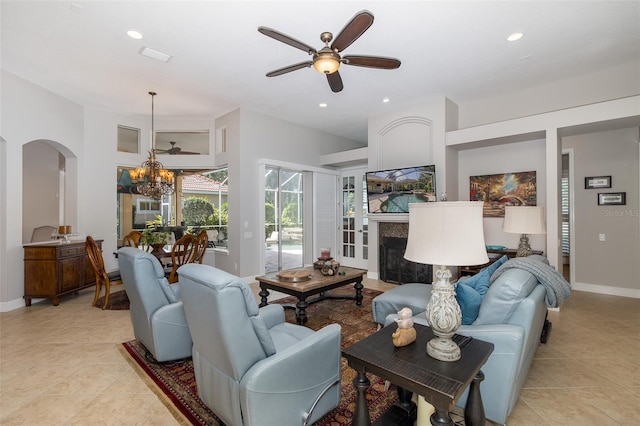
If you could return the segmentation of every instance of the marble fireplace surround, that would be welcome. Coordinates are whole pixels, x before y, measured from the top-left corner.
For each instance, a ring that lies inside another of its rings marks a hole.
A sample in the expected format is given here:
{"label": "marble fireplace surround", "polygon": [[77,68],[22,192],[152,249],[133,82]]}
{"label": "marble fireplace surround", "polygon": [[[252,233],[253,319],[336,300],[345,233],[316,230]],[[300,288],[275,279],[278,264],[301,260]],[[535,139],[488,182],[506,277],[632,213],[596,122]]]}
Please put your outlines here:
{"label": "marble fireplace surround", "polygon": [[368,271],[368,278],[376,279],[380,279],[379,262],[379,247],[384,237],[388,237],[407,238],[409,225],[409,215],[406,213],[381,213],[377,214],[370,214],[367,216],[370,223],[376,226],[370,226],[368,250],[369,250]]}

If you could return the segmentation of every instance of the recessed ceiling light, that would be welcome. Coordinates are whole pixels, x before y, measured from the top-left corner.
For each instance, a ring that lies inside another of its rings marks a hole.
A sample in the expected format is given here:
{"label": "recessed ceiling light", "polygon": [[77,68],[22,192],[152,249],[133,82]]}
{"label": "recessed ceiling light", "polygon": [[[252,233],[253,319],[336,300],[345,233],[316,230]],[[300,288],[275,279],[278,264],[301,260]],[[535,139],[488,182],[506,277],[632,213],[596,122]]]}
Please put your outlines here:
{"label": "recessed ceiling light", "polygon": [[320,103],[319,106],[321,108],[325,108],[329,105],[326,103]]}
{"label": "recessed ceiling light", "polygon": [[143,35],[139,32],[135,30],[129,30],[128,32],[127,30],[127,35],[132,38],[138,40],[143,38]]}
{"label": "recessed ceiling light", "polygon": [[385,97],[385,98],[382,99],[383,104],[384,103],[386,103],[390,102],[390,99]]}
{"label": "recessed ceiling light", "polygon": [[140,49],[139,53],[144,56],[161,61],[162,62],[168,62],[172,57],[172,56],[144,46],[144,47]]}
{"label": "recessed ceiling light", "polygon": [[523,33],[519,32],[514,32],[516,33],[513,33],[507,37],[507,40],[511,42],[516,41],[522,38],[523,37]]}

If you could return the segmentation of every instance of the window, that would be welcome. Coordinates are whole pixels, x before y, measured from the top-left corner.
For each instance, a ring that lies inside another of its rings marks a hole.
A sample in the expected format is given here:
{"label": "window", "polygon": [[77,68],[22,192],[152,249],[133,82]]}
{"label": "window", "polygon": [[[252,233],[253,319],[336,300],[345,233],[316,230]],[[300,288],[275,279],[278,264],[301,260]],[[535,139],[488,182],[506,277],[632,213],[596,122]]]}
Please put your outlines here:
{"label": "window", "polygon": [[196,170],[175,170],[176,175],[174,184],[177,192],[157,200],[150,199],[138,194],[132,184],[129,172],[134,167],[118,167],[117,204],[117,224],[119,239],[134,229],[144,229],[148,220],[156,220],[160,217],[164,226],[173,231],[177,239],[186,232],[197,233],[204,229],[208,231],[211,246],[222,249],[227,248],[228,232],[228,171],[226,167],[208,171]]}
{"label": "window", "polygon": [[201,131],[155,131],[155,142],[158,155],[205,155],[209,154],[209,130]]}
{"label": "window", "polygon": [[[563,255],[569,255],[570,251],[570,226],[569,193],[569,178],[564,176],[561,179],[561,199],[562,221],[561,227],[562,251]],[[563,171],[563,175],[567,172]]]}
{"label": "window", "polygon": [[117,151],[121,152],[132,153],[139,153],[139,139],[140,129],[119,125],[118,124],[117,133]]}
{"label": "window", "polygon": [[137,211],[143,213],[141,212],[149,213],[147,212],[156,213],[160,213],[160,205],[161,207],[160,201],[156,200],[148,199],[137,199]]}

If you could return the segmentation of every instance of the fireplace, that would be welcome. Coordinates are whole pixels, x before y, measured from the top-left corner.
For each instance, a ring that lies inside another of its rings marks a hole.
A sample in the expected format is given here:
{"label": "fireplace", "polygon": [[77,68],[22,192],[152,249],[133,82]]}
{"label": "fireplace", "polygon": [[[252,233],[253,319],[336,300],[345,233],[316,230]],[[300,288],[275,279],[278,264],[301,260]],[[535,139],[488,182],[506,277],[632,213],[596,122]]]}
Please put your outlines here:
{"label": "fireplace", "polygon": [[379,260],[379,278],[386,282],[396,283],[400,284],[407,283],[432,283],[432,265],[421,264],[409,261],[403,258],[406,247],[408,232],[408,223],[379,223],[379,239],[380,243],[378,256]]}

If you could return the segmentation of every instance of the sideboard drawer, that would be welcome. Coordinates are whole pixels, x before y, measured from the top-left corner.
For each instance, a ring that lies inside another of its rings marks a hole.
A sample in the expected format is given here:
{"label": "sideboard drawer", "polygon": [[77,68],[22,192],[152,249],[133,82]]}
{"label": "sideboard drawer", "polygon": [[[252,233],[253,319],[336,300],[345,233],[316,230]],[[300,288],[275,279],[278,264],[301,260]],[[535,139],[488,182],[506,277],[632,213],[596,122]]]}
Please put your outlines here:
{"label": "sideboard drawer", "polygon": [[62,258],[80,256],[84,255],[86,252],[86,247],[84,241],[81,246],[76,245],[72,246],[71,245],[59,246],[57,249],[58,252],[57,255],[58,258]]}

